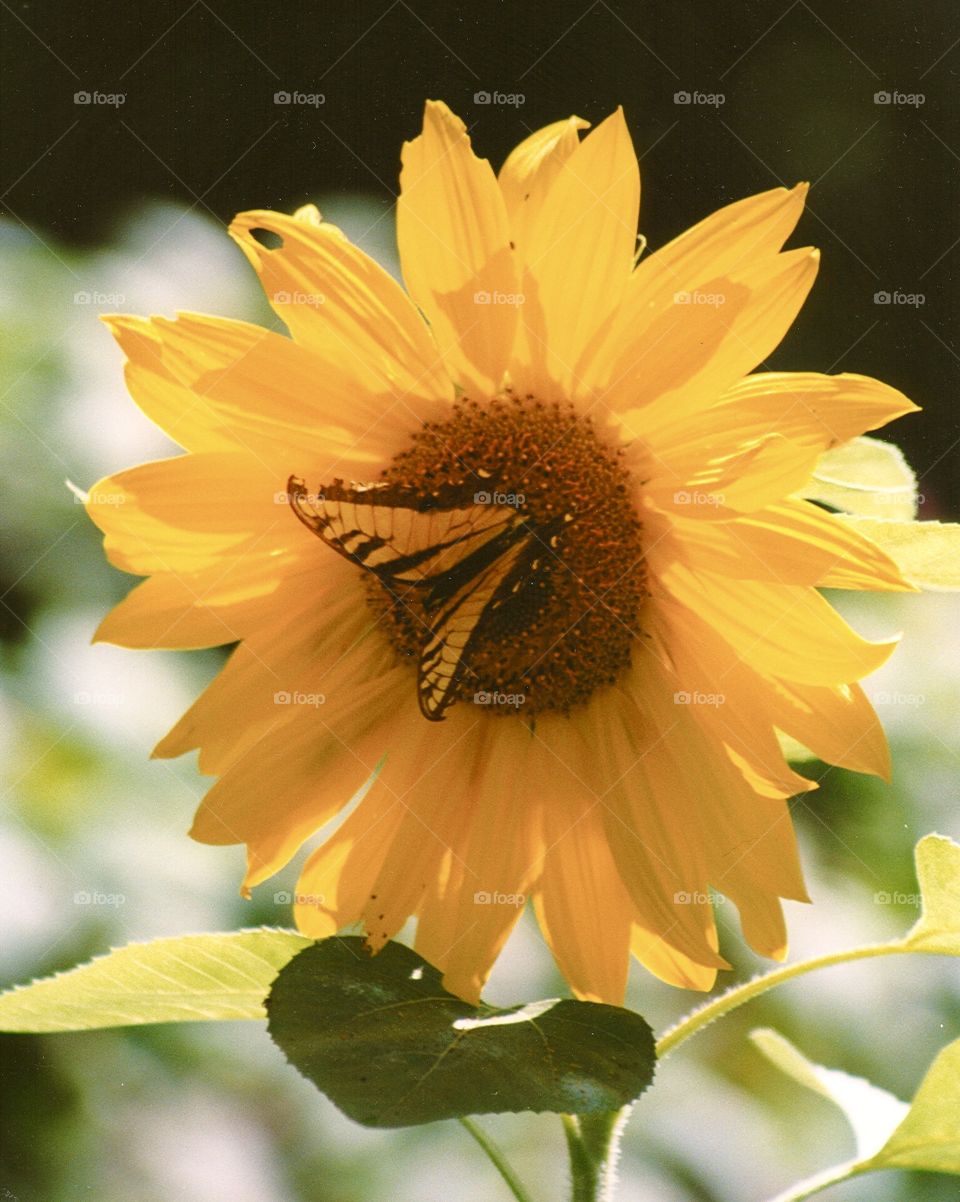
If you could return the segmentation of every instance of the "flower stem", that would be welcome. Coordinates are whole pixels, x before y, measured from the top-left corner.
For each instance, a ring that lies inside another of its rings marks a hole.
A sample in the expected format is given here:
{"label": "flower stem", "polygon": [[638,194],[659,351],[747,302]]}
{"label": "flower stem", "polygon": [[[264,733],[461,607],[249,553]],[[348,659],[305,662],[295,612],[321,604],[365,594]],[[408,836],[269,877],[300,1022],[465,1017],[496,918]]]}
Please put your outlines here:
{"label": "flower stem", "polygon": [[459,1121],[481,1147],[500,1174],[517,1202],[532,1202],[532,1198],[518,1179],[513,1169],[498,1146],[480,1127],[467,1117],[460,1117]]}
{"label": "flower stem", "polygon": [[570,1157],[572,1189],[571,1202],[612,1202],[616,1181],[616,1169],[619,1156],[621,1136],[632,1107],[628,1106],[618,1111],[603,1112],[595,1115],[561,1115],[567,1140]]}
{"label": "flower stem", "polygon": [[772,1198],[768,1202],[802,1202],[829,1186],[850,1179],[864,1170],[863,1163],[856,1161],[846,1161],[815,1174],[798,1183]]}
{"label": "flower stem", "polygon": [[657,1058],[661,1060],[683,1042],[712,1022],[777,985],[819,969],[846,962],[887,955],[907,953],[922,953],[924,948],[910,946],[906,940],[885,944],[871,945],[826,955],[780,968],[735,987],[688,1015],[665,1033],[657,1043]]}

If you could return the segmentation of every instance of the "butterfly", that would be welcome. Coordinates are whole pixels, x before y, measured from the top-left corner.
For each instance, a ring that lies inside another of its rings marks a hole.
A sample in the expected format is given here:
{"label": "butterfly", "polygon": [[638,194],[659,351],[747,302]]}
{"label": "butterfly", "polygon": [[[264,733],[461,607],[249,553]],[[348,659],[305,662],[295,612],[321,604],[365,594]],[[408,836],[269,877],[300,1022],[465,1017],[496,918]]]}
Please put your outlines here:
{"label": "butterfly", "polygon": [[481,644],[491,616],[512,600],[544,565],[544,545],[556,547],[555,527],[570,519],[570,514],[538,528],[517,508],[465,498],[463,490],[447,486],[428,499],[388,482],[346,486],[340,480],[311,496],[300,478],[291,477],[286,488],[291,506],[302,523],[339,554],[373,575],[398,605],[406,606],[423,629],[418,668],[418,699],[421,712],[428,720],[439,721],[457,697],[460,685],[470,672],[471,653]]}

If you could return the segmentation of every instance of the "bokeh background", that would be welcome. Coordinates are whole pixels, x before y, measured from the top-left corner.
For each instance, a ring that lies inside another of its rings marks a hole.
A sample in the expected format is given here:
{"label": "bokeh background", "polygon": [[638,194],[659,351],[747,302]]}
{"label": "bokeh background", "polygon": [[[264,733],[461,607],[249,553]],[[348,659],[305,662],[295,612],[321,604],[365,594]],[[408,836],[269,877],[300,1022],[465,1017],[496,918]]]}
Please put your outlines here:
{"label": "bokeh background", "polygon": [[[288,3],[281,7],[208,1],[79,4],[0,2],[2,138],[0,194],[0,464],[4,531],[0,563],[0,750],[4,776],[0,823],[0,978],[5,984],[48,973],[130,939],[288,921],[292,870],[244,904],[237,896],[241,851],[193,845],[184,834],[204,785],[191,763],[148,761],[151,747],[217,669],[223,653],[136,653],[88,643],[99,618],[133,583],[103,563],[97,535],[67,487],[172,449],[125,398],[119,357],[97,314],[197,310],[272,323],[245,262],[223,232],[236,210],[312,202],[394,271],[393,209],[400,142],[416,133],[424,97],[444,97],[470,126],[476,148],[496,164],[530,129],[573,112],[595,121],[622,102],[643,164],[642,231],[653,249],[725,201],[804,177],[814,183],[798,239],[823,247],[822,274],[800,321],[769,366],[873,373],[902,388],[926,409],[894,429],[919,475],[923,517],[960,517],[957,284],[960,267],[960,20],[954,0],[827,5],[825,0],[568,4]],[[507,1195],[485,1159],[455,1123],[385,1134],[354,1126],[282,1062],[259,1023],[0,1039],[0,1197],[28,1202],[447,1202],[496,1202]],[[957,966],[912,957],[834,969],[767,996],[682,1049],[635,1112],[626,1141],[622,1202],[756,1202],[853,1150],[841,1118],[770,1068],[745,1039],[751,1026],[776,1025],[813,1057],[909,1097],[939,1048],[960,1034]],[[870,684],[894,746],[892,786],[811,764],[821,789],[793,803],[815,906],[790,906],[794,957],[897,934],[915,919],[912,844],[930,829],[957,836],[960,626],[954,597],[919,598],[836,598],[860,630],[875,635],[904,630],[902,650]],[[544,1199],[562,1197],[564,1152],[556,1120],[527,1116],[487,1121]],[[532,921],[525,920],[491,980],[490,1000],[508,1002],[563,991]],[[956,1202],[957,1179],[884,1173],[823,1195],[839,1202]],[[698,999],[636,974],[628,1001],[661,1030]],[[719,905],[724,950],[741,979],[764,967],[742,947],[732,906]],[[276,93],[311,95],[311,103],[276,103]]]}

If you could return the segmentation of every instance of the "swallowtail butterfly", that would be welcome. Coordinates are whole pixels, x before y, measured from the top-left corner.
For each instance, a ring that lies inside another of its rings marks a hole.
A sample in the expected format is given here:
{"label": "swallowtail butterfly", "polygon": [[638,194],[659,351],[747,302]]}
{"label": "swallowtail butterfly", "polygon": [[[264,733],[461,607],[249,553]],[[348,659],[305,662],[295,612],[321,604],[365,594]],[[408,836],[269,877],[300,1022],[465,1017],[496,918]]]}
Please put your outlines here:
{"label": "swallowtail butterfly", "polygon": [[301,521],[334,551],[374,575],[398,606],[406,606],[423,628],[419,662],[418,697],[422,714],[437,722],[458,696],[458,687],[470,673],[471,653],[483,637],[485,620],[514,597],[538,568],[555,530],[534,526],[522,512],[508,505],[465,502],[463,489],[446,489],[426,499],[390,483],[346,486],[339,480],[316,495],[309,494],[302,480],[291,476],[287,488],[291,506]]}

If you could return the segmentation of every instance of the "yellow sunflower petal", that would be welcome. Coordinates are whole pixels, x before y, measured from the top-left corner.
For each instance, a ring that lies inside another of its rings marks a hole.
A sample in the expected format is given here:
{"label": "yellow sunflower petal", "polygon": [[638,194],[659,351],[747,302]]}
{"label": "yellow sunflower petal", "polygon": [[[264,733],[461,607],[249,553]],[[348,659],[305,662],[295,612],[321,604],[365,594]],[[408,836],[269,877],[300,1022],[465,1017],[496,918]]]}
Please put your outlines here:
{"label": "yellow sunflower petal", "polygon": [[894,561],[865,537],[819,507],[799,499],[789,499],[731,521],[701,522],[674,517],[674,545],[694,570],[701,569],[735,578],[761,580],[776,583],[854,589],[911,591],[914,587],[904,579]]}
{"label": "yellow sunflower petal", "polygon": [[622,1006],[627,979],[633,907],[610,853],[598,802],[585,802],[572,806],[552,801],[544,807],[544,837],[546,848],[541,879],[535,901],[538,922],[560,969],[578,997]]}
{"label": "yellow sunflower petal", "polygon": [[265,571],[263,557],[244,555],[241,551],[234,560],[219,560],[214,567],[190,574],[161,573],[141,582],[103,619],[94,636],[94,641],[142,649],[191,649],[218,646],[250,636],[255,629],[273,620],[276,612],[273,597],[294,560],[293,556],[283,557],[283,563],[271,563],[272,572]]}
{"label": "yellow sunflower petal", "polygon": [[286,712],[226,770],[203,800],[190,833],[198,841],[217,844],[247,843],[248,869],[244,884],[249,889],[277,872],[302,844],[345,806],[376,769],[382,744],[397,710],[397,693],[375,679],[327,695],[324,705],[278,703],[277,711],[295,709],[291,718]]}
{"label": "yellow sunflower petal", "polygon": [[[338,563],[326,578],[309,577],[312,588],[303,588],[303,575],[285,580],[271,599],[271,620],[247,632],[245,642],[233,651],[225,667],[153,751],[155,756],[169,759],[199,747],[201,772],[222,774],[267,732],[290,720],[312,701],[319,738],[336,709],[339,693],[374,676],[382,676],[386,688],[391,682],[391,662],[376,635],[376,620],[364,608],[360,586]],[[245,719],[239,730],[234,716],[242,711]],[[333,706],[326,709],[328,693]]]}
{"label": "yellow sunflower petal", "polygon": [[748,438],[773,430],[796,441],[811,442],[826,449],[919,409],[902,392],[876,379],[851,373],[834,374],[784,373],[759,373],[745,377],[722,395],[716,408],[684,436],[690,439],[710,439],[721,424],[734,426]]}
{"label": "yellow sunflower petal", "polygon": [[316,939],[325,938],[358,921],[364,905],[374,892],[374,882],[403,819],[404,809],[396,797],[381,784],[375,782],[356,808],[330,837],[307,858],[297,882],[297,899],[294,910],[297,927],[305,934]]}
{"label": "yellow sunflower petal", "polygon": [[647,326],[612,365],[609,381],[598,393],[602,404],[619,415],[626,438],[642,438],[668,415],[673,419],[683,412],[690,419],[711,405],[714,398],[756,367],[775,349],[788,331],[811,288],[818,269],[819,253],[806,248],[766,257],[728,275],[703,282],[702,304],[682,293]]}
{"label": "yellow sunflower petal", "polygon": [[883,729],[871,704],[860,686],[856,684],[827,688],[786,681],[774,681],[772,694],[763,702],[777,726],[826,762],[855,771],[877,775],[888,781],[892,778],[889,749]]}
{"label": "yellow sunflower petal", "polygon": [[550,378],[573,396],[574,368],[584,347],[607,316],[616,309],[626,288],[635,257],[640,196],[640,180],[636,157],[621,108],[616,111],[579,143],[561,165],[526,231],[521,318],[528,328],[528,346],[535,365],[542,364]]}
{"label": "yellow sunflower petal", "polygon": [[404,144],[397,211],[397,236],[404,279],[411,295],[428,319],[437,345],[453,381],[473,396],[490,396],[498,389],[508,362],[518,320],[515,297],[519,292],[505,204],[489,161],[475,157],[463,122],[441,102],[427,102],[421,135]]}
{"label": "yellow sunflower petal", "polygon": [[518,765],[523,764],[529,747],[530,732],[518,723],[490,743],[482,780],[482,806],[475,806],[464,841],[451,850],[464,866],[463,874],[450,873],[446,901],[456,909],[457,940],[439,962],[447,989],[469,1000],[477,1000],[493,964],[523,911],[523,903],[535,886],[542,864],[541,807],[532,787],[524,791],[525,805],[517,805]]}
{"label": "yellow sunflower petal", "polygon": [[[688,838],[697,842],[707,880],[722,890],[726,876],[736,872],[763,889],[785,897],[807,900],[789,811],[782,797],[762,797],[749,787],[704,716],[709,707],[696,699],[685,701],[675,687],[682,681],[677,673],[667,671],[654,656],[646,654],[633,665],[623,684],[638,712],[641,706],[650,713],[662,733],[662,756],[672,759],[673,798],[678,819],[685,792],[690,797],[686,807],[696,824]],[[679,909],[690,906],[689,894]]]}
{"label": "yellow sunflower petal", "polygon": [[[703,965],[680,952],[660,936],[639,925],[634,925],[631,936],[631,953],[646,969],[659,979],[673,986],[707,992],[712,989],[716,981],[718,969],[715,965]],[[718,942],[715,924],[707,933],[708,943],[714,953],[718,952]]]}
{"label": "yellow sunflower petal", "polygon": [[777,188],[742,200],[722,208],[662,248],[642,259],[632,274],[622,302],[583,353],[576,372],[585,389],[607,386],[616,379],[613,369],[649,331],[656,320],[673,311],[678,296],[701,298],[712,293],[708,283],[738,272],[780,250],[802,213],[807,187],[804,183],[791,190]]}
{"label": "yellow sunflower petal", "polygon": [[[229,231],[259,274],[268,300],[299,343],[374,395],[390,396],[415,416],[422,404],[450,399],[452,390],[426,326],[398,284],[377,263],[348,241],[342,231],[328,223],[317,225],[265,210],[239,213]],[[282,245],[270,251],[252,236],[261,229],[281,237]]]}
{"label": "yellow sunflower petal", "polygon": [[[110,326],[128,357],[126,379],[134,400],[169,436],[189,450],[244,450],[275,472],[281,489],[291,471],[309,463],[317,469],[369,471],[383,453],[390,453],[405,437],[411,422],[411,405],[368,390],[358,370],[346,371],[331,365],[289,339],[254,325],[182,313],[176,320],[123,317],[111,319]],[[435,416],[435,408],[424,406],[421,416]]]}
{"label": "yellow sunflower petal", "polygon": [[[706,852],[694,820],[696,796],[677,783],[678,770],[668,726],[655,725],[646,703],[641,711],[630,697],[615,691],[605,697],[605,704],[593,704],[585,715],[595,758],[613,779],[600,793],[603,820],[614,861],[633,902],[635,922],[658,934],[688,957],[702,965],[727,966],[711,948],[708,934],[713,924],[712,911],[704,896],[709,873]],[[596,779],[598,772],[594,765],[589,778]]]}
{"label": "yellow sunflower petal", "polygon": [[87,512],[105,535],[104,548],[111,561],[125,570],[144,575],[156,572],[196,572],[214,564],[227,552],[239,553],[240,548],[266,556],[287,548],[299,537],[287,505],[276,501],[278,481],[254,456],[238,453],[190,454],[151,463],[103,479],[92,486],[86,501]]}
{"label": "yellow sunflower petal", "polygon": [[870,642],[858,636],[817,592],[797,586],[735,580],[701,571],[694,574],[685,566],[673,563],[661,574],[662,581],[679,602],[695,612],[703,612],[704,598],[709,598],[709,619],[735,654],[762,673],[806,684],[838,685],[862,678],[879,668],[894,651],[898,641]]}
{"label": "yellow sunflower petal", "polygon": [[498,180],[507,210],[512,242],[522,258],[532,228],[536,223],[546,195],[564,163],[580,144],[579,131],[589,128],[590,123],[576,116],[567,119],[553,123],[535,132],[517,146],[506,159],[498,175]]}
{"label": "yellow sunflower petal", "polygon": [[646,479],[645,494],[657,505],[690,519],[713,521],[761,510],[804,485],[818,456],[817,449],[796,443],[777,434],[770,434],[751,442],[742,442],[738,450],[717,459],[704,458],[699,461],[677,457],[671,461],[663,460],[651,451],[638,449],[632,461]]}

